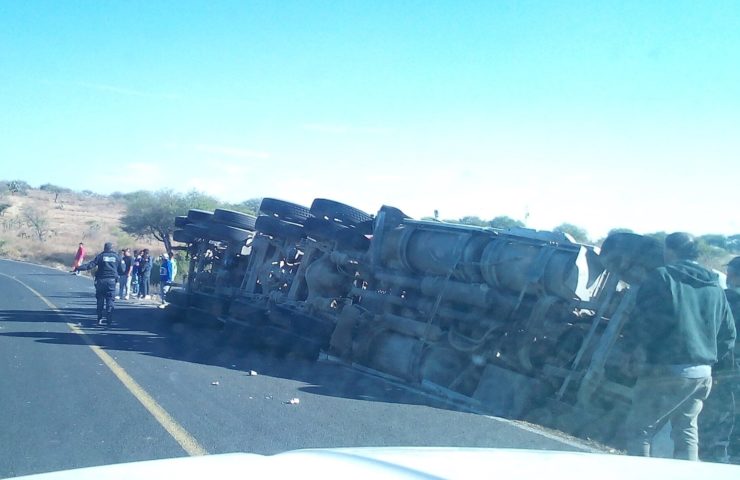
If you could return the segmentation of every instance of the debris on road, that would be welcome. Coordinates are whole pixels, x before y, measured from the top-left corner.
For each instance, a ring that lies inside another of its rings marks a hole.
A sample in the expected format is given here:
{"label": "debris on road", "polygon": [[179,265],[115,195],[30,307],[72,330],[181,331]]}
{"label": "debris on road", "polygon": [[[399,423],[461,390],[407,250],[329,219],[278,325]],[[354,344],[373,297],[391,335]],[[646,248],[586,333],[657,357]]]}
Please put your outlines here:
{"label": "debris on road", "polygon": [[220,385],[220,382],[218,381],[214,381],[210,384],[213,386],[217,386]]}
{"label": "debris on road", "polygon": [[298,398],[293,398],[286,402],[283,403],[294,405],[298,405],[300,403],[300,399]]}

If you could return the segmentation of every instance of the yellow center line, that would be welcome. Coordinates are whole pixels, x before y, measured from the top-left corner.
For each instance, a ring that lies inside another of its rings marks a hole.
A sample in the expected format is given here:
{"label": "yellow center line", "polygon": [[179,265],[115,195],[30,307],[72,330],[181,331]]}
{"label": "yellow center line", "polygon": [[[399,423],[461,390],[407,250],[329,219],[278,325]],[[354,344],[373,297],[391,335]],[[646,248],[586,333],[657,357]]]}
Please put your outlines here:
{"label": "yellow center line", "polygon": [[[124,386],[144,407],[184,450],[189,456],[207,455],[208,453],[189,432],[185,429],[142,387],[104,350],[94,342],[87,334],[74,324],[65,322],[72,332],[79,335],[89,347],[121,382]],[[63,312],[54,304],[33,288],[15,277],[0,272],[0,276],[6,277],[17,282],[29,290],[49,307],[53,311],[63,317]]]}

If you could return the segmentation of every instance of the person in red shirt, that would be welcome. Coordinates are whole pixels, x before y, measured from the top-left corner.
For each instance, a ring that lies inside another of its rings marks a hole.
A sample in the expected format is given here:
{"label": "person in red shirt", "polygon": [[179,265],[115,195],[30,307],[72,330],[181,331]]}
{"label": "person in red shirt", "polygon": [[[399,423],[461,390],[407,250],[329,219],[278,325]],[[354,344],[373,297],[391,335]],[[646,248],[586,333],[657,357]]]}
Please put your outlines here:
{"label": "person in red shirt", "polygon": [[79,271],[75,271],[79,266],[83,264],[84,260],[85,252],[84,244],[80,241],[73,263],[72,268],[75,274],[78,275],[80,274]]}

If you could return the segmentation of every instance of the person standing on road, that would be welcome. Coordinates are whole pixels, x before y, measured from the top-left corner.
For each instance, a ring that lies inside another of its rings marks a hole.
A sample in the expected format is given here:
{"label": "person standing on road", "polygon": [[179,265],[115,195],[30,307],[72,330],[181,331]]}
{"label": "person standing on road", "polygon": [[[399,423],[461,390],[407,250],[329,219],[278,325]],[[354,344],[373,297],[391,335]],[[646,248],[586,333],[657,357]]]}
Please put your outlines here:
{"label": "person standing on road", "polygon": [[170,288],[170,283],[172,282],[173,278],[172,262],[169,258],[167,253],[164,253],[160,259],[160,283],[159,281],[160,289],[160,297],[161,303],[160,308],[164,308],[165,304],[165,296],[167,292]]}
{"label": "person standing on road", "polygon": [[177,260],[177,258],[174,252],[170,258],[170,260],[172,273],[172,277],[171,281],[174,282],[176,278],[178,269]]}
{"label": "person standing on road", "polygon": [[[699,418],[700,444],[700,458],[704,461],[727,463],[740,460],[740,417],[737,403],[740,398],[740,343],[736,342],[735,351],[735,365],[730,369],[715,369],[713,373],[714,381],[711,394],[707,400]],[[736,330],[740,329],[740,257],[735,257],[727,265],[727,287],[725,291],[735,322]]]}
{"label": "person standing on road", "polygon": [[139,262],[139,292],[138,297],[141,299],[149,299],[150,297],[149,288],[152,265],[152,261],[148,249],[144,249]]}
{"label": "person standing on road", "polygon": [[720,368],[732,364],[736,333],[733,317],[716,274],[697,263],[698,247],[692,236],[678,231],[665,238],[665,266],[649,272],[647,278],[639,287],[636,303],[624,333],[624,341],[635,348],[635,356],[641,359],[641,369],[633,390],[632,406],[623,425],[622,437],[626,444],[628,454],[650,456],[652,438],[667,422],[671,423],[674,448],[673,457],[698,461],[698,434],[697,419],[712,386],[712,366],[717,363]]}
{"label": "person standing on road", "polygon": [[128,248],[122,250],[122,260],[123,264],[122,273],[119,280],[119,294],[117,298],[129,300],[131,286],[133,263],[130,249]]}
{"label": "person standing on road", "polygon": [[131,294],[136,297],[138,296],[139,288],[140,259],[141,259],[140,253],[138,250],[134,250],[132,259],[132,269]]}
{"label": "person standing on road", "polygon": [[[84,244],[80,242],[72,265],[73,271],[78,267],[84,262],[85,251]],[[75,272],[76,275],[79,275],[79,272]]]}
{"label": "person standing on road", "polygon": [[115,294],[115,286],[119,276],[119,267],[121,260],[118,254],[113,250],[112,243],[106,241],[103,251],[88,263],[75,267],[74,272],[89,270],[96,267],[95,278],[95,282],[97,306],[97,316],[98,324],[103,325],[103,316],[104,312],[108,325],[112,324],[112,316],[114,308]]}

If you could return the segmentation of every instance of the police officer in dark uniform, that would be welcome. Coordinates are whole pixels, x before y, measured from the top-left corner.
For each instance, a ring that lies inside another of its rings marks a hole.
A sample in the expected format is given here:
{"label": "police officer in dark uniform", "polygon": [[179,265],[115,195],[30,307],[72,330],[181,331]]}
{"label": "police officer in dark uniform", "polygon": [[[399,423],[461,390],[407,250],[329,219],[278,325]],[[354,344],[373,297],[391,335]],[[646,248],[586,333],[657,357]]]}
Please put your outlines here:
{"label": "police officer in dark uniform", "polygon": [[103,315],[104,309],[106,313],[105,317],[109,326],[112,322],[112,315],[114,308],[114,299],[116,286],[119,276],[119,272],[121,261],[120,257],[113,248],[112,243],[108,242],[104,244],[104,250],[100,253],[91,261],[75,268],[74,272],[89,270],[96,267],[95,278],[95,282],[97,306],[97,314],[98,324],[104,325]]}

